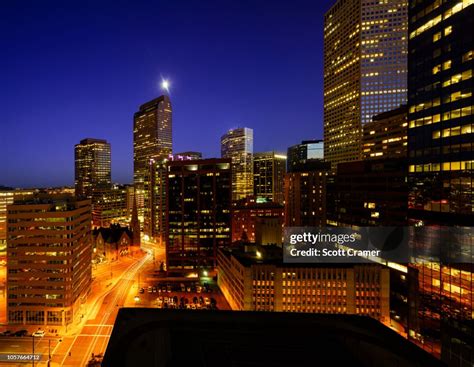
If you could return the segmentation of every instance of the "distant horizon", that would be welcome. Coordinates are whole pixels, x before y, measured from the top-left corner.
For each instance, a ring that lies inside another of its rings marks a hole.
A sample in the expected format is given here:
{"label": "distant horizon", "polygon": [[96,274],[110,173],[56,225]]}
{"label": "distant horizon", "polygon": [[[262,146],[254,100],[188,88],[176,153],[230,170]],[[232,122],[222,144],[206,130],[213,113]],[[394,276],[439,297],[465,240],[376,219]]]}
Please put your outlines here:
{"label": "distant horizon", "polygon": [[205,157],[220,157],[220,137],[233,126],[245,126],[254,129],[254,151],[285,151],[288,147],[304,140],[323,139],[323,14],[334,1],[326,0],[316,4],[308,0],[298,0],[290,4],[281,0],[270,3],[241,2],[231,5],[211,0],[184,6],[162,2],[143,6],[105,1],[98,3],[72,2],[55,7],[45,7],[35,2],[2,4],[0,29],[5,36],[2,42],[5,57],[0,60],[0,76],[3,87],[0,93],[4,106],[1,110],[2,132],[0,139],[0,156],[5,157],[0,163],[0,184],[15,187],[56,187],[74,184],[74,145],[87,137],[107,140],[111,145],[113,182],[131,182],[133,178],[133,115],[142,104],[161,95],[159,83],[164,77],[170,81],[170,95],[173,111],[173,151],[201,151]]}

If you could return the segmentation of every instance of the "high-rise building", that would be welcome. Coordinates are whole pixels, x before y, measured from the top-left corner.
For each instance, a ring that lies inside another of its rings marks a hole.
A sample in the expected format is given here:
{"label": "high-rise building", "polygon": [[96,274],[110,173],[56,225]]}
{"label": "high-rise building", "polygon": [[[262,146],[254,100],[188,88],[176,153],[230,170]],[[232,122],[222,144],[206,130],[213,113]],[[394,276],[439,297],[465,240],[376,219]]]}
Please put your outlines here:
{"label": "high-rise building", "polygon": [[16,202],[7,207],[8,228],[7,233],[7,315],[9,324],[38,325],[66,325],[79,320],[75,317],[85,312],[83,304],[90,290],[91,278],[92,243],[91,238],[91,208],[90,200],[78,200],[71,196],[57,197],[47,195]]}
{"label": "high-rise building", "polygon": [[295,312],[335,314],[353,314],[369,316],[387,324],[389,320],[389,270],[383,266],[368,264],[330,264],[326,263],[294,264],[283,263],[281,248],[276,246],[243,246],[218,250],[218,285],[233,310]]}
{"label": "high-rise building", "polygon": [[297,169],[293,166],[293,171],[286,174],[285,179],[285,226],[299,226],[318,227],[325,226],[326,222],[326,183],[328,174],[330,169],[330,164],[321,160],[309,162],[306,166],[299,164]]}
{"label": "high-rise building", "polygon": [[[454,0],[438,1],[419,0],[410,2],[409,12],[408,127],[409,194],[408,213],[410,223],[419,226],[426,226],[426,233],[433,233],[414,245],[427,248],[433,243],[437,243],[443,238],[441,226],[471,226],[474,222],[474,149],[473,123],[474,109],[473,83],[474,55],[474,0]],[[413,265],[418,275],[417,293],[419,298],[413,315],[418,318],[409,332],[410,337],[433,354],[441,354],[442,359],[452,366],[470,366],[474,364],[473,340],[474,336],[473,318],[474,312],[474,270],[471,263],[449,264],[431,261],[426,258]],[[460,245],[466,246],[463,251],[471,256],[474,249],[472,238],[451,237],[443,239],[443,248],[454,248]]]}
{"label": "high-rise building", "polygon": [[144,187],[143,230],[144,234],[155,241],[159,244],[164,244],[166,228],[166,222],[167,218],[166,213],[166,208],[167,192],[166,187],[167,169],[167,158],[156,162],[153,158],[149,163],[147,172],[145,176],[143,189]]}
{"label": "high-rise building", "polygon": [[167,227],[166,248],[167,270],[172,273],[188,273],[202,269],[208,271],[215,268],[217,260],[217,249],[231,244],[231,188],[232,182],[231,159],[206,159],[191,161],[172,161],[168,163],[167,188],[167,207],[166,216],[168,220]]}
{"label": "high-rise building", "polygon": [[75,147],[75,193],[78,198],[92,198],[94,191],[102,189],[109,189],[111,185],[111,152],[110,145],[106,140],[86,138],[82,140]]}
{"label": "high-rise building", "polygon": [[407,158],[407,133],[408,129],[407,116],[407,110],[406,106],[402,106],[397,109],[385,112],[373,117],[373,121],[367,123],[363,126],[362,149],[362,157],[364,160],[373,159]]}
{"label": "high-rise building", "polygon": [[272,151],[268,152],[255,153],[253,157],[254,192],[254,196],[258,198],[264,198],[277,203],[283,203],[284,199],[284,178],[286,171],[286,156]]}
{"label": "high-rise building", "polygon": [[325,159],[331,163],[333,172],[337,167],[337,163],[360,160],[361,156],[361,146],[362,128],[364,124],[370,122],[374,115],[393,109],[406,102],[407,42],[407,0],[374,1],[370,0],[339,0],[325,13],[324,22],[324,152]]}
{"label": "high-rise building", "polygon": [[137,201],[139,216],[143,216],[143,210],[145,197],[150,197],[150,193],[144,193],[145,176],[149,173],[149,165],[151,160],[158,162],[168,158],[172,153],[172,109],[170,99],[168,95],[163,95],[140,106],[139,110],[134,115],[134,133],[133,137],[134,151],[134,178],[135,194]]}
{"label": "high-rise building", "polygon": [[306,169],[312,165],[319,167],[320,163],[324,158],[324,144],[323,140],[304,140],[299,144],[289,147],[287,151],[287,172],[292,172],[300,170],[303,166]]}
{"label": "high-rise building", "polygon": [[245,198],[246,196],[253,195],[253,129],[247,128],[235,128],[237,129],[232,129],[222,136],[221,141],[221,158],[232,158],[232,199],[237,200]]}

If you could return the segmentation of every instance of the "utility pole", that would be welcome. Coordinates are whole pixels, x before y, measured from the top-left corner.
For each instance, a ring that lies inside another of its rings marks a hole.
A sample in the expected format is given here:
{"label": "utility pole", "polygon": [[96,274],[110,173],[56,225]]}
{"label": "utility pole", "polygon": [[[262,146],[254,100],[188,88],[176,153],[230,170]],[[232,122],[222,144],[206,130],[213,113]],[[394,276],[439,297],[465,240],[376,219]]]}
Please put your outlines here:
{"label": "utility pole", "polygon": [[35,345],[34,340],[35,338],[33,334],[32,337],[32,344],[33,342],[32,347],[32,366],[34,367],[35,363]]}
{"label": "utility pole", "polygon": [[50,367],[51,359],[51,339],[49,339],[48,342],[48,355],[49,353],[48,362],[48,367]]}

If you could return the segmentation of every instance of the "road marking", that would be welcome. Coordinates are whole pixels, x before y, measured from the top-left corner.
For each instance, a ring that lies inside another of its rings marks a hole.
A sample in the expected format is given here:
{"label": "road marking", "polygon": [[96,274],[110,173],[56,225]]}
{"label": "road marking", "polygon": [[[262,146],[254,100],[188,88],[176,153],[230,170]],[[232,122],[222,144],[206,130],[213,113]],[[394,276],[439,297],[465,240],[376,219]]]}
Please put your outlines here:
{"label": "road marking", "polygon": [[99,326],[112,327],[115,325],[111,324],[87,324],[83,326]]}

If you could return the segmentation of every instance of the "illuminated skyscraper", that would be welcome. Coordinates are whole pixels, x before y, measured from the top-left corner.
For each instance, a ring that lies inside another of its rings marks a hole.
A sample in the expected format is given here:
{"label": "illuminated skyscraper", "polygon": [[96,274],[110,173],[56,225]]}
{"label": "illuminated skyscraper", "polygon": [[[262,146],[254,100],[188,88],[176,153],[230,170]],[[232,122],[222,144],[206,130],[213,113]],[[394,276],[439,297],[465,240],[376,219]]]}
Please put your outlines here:
{"label": "illuminated skyscraper", "polygon": [[148,165],[151,159],[158,161],[167,158],[172,152],[172,111],[170,99],[167,95],[163,95],[140,106],[139,111],[134,114],[134,184],[138,186],[143,186],[144,177],[148,169]]}
{"label": "illuminated skyscraper", "polygon": [[284,178],[286,171],[286,156],[283,154],[279,154],[273,151],[269,152],[255,153],[253,157],[254,173],[254,194],[257,198],[264,198],[277,203],[283,203],[284,199]]}
{"label": "illuminated skyscraper", "polygon": [[331,163],[332,169],[336,169],[338,163],[359,160],[361,156],[361,146],[362,126],[371,120],[374,115],[390,110],[406,103],[407,41],[407,0],[374,1],[370,0],[338,0],[325,15],[324,24],[324,121],[325,159]]}
{"label": "illuminated skyscraper", "polygon": [[233,200],[239,200],[253,194],[253,129],[249,128],[235,128],[237,129],[232,129],[222,136],[221,141],[221,158],[232,158],[232,196]]}
{"label": "illuminated skyscraper", "polygon": [[415,321],[409,331],[409,336],[432,353],[437,354],[441,351],[441,358],[451,366],[474,366],[474,323],[474,271],[472,260],[474,246],[472,236],[448,236],[443,238],[443,225],[470,228],[474,222],[474,146],[473,127],[474,105],[473,88],[474,50],[474,0],[453,0],[439,1],[418,0],[410,2],[409,14],[408,131],[409,194],[408,211],[410,223],[419,226],[425,225],[427,236],[416,240],[415,245],[426,248],[435,243],[442,243],[443,249],[459,249],[471,259],[468,263],[434,262],[431,258],[419,259],[415,269],[418,275],[417,293],[420,299],[409,303],[417,306],[413,313]]}
{"label": "illuminated skyscraper", "polygon": [[139,215],[143,215],[144,196],[150,197],[150,194],[143,191],[145,178],[149,171],[149,165],[151,160],[158,162],[168,158],[172,151],[172,109],[170,100],[168,95],[163,95],[140,106],[139,111],[134,114],[134,183]]}
{"label": "illuminated skyscraper", "polygon": [[164,159],[159,161],[151,160],[148,166],[148,170],[145,176],[143,189],[144,194],[143,223],[143,233],[163,245],[166,227],[166,206],[167,194],[166,189],[167,165],[167,160]]}
{"label": "illuminated skyscraper", "polygon": [[110,145],[106,140],[89,138],[81,140],[80,144],[75,145],[75,193],[77,197],[86,198],[92,198],[94,191],[111,188],[111,154]]}

